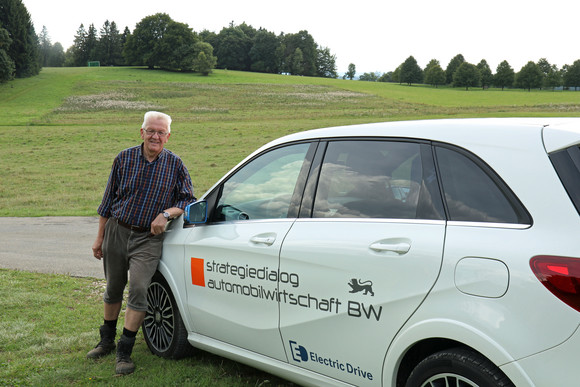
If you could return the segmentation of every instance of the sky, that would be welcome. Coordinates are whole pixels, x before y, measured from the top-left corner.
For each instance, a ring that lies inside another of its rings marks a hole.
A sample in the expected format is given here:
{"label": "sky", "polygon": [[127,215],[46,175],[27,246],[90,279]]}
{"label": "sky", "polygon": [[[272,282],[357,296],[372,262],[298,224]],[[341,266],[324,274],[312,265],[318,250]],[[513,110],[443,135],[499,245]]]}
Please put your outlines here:
{"label": "sky", "polygon": [[37,35],[45,25],[52,43],[60,42],[66,51],[73,43],[74,36],[82,23],[86,29],[93,23],[98,32],[105,21],[114,21],[121,32],[127,27],[132,31],[140,20],[156,13],[166,13],[175,21],[185,23],[196,32],[207,30],[217,33],[232,22],[236,25],[243,23],[275,33],[296,33],[302,30],[307,30],[319,46],[328,47],[336,59],[337,73],[345,73],[350,63],[355,65],[357,73],[383,73],[394,70],[411,55],[423,69],[432,58],[438,60],[444,70],[455,55],[462,54],[467,62],[476,64],[485,59],[494,73],[500,61],[506,60],[517,73],[528,61],[536,62],[543,57],[560,68],[580,58],[580,49],[577,40],[580,35],[575,17],[580,9],[580,0],[553,0],[549,2],[532,2],[528,0],[395,0],[360,0],[356,1],[300,0],[279,1],[275,0],[156,0],[22,0],[31,16]]}

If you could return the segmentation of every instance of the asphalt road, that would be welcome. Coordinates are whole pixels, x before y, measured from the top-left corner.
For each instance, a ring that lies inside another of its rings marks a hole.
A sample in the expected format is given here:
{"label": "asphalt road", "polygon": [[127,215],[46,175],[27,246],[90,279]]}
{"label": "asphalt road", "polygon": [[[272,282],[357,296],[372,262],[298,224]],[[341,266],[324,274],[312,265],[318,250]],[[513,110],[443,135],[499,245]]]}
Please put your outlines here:
{"label": "asphalt road", "polygon": [[73,276],[85,277],[104,278],[102,263],[92,256],[92,245],[96,236],[98,225],[98,217],[56,217],[18,218],[0,217],[0,268],[15,269],[36,272],[65,274]]}

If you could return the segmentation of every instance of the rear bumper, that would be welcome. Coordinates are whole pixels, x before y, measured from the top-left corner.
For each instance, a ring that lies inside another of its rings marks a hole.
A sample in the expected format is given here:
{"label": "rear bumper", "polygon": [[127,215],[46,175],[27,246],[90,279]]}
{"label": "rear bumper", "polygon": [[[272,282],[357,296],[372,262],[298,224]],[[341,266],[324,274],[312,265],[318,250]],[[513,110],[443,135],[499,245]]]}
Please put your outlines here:
{"label": "rear bumper", "polygon": [[516,386],[539,386],[537,387],[550,386],[573,387],[578,386],[580,378],[580,325],[570,338],[561,344],[549,349],[536,354],[505,365],[500,367],[510,378]]}

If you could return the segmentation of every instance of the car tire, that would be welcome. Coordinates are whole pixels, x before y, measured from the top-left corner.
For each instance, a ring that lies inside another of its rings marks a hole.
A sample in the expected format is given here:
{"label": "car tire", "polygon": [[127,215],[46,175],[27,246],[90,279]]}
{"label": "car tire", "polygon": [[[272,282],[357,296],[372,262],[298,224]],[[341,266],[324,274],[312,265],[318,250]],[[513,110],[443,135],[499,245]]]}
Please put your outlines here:
{"label": "car tire", "polygon": [[435,353],[422,360],[412,371],[406,383],[406,387],[418,387],[443,386],[488,387],[513,387],[513,384],[502,371],[486,358],[476,352],[460,348],[454,348]]}
{"label": "car tire", "polygon": [[182,320],[179,309],[176,303],[170,288],[163,276],[158,271],[154,276],[149,286],[147,294],[148,307],[142,327],[145,340],[151,352],[160,357],[176,359],[182,358],[191,354],[193,349],[187,339],[187,331]]}

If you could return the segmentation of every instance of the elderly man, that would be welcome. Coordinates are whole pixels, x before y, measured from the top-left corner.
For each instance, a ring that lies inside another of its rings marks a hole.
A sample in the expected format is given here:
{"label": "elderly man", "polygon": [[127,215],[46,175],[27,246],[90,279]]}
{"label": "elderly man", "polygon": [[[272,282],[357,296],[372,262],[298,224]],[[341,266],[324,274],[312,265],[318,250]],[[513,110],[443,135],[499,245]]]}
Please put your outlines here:
{"label": "elderly man", "polygon": [[123,333],[117,345],[116,360],[116,374],[130,374],[136,369],[130,357],[138,330],[144,319],[147,308],[146,292],[161,256],[164,230],[169,220],[182,214],[186,205],[194,201],[193,188],[188,171],[179,157],[163,147],[170,137],[171,116],[158,112],[146,112],[140,132],[143,144],[121,151],[115,159],[98,213],[100,217],[97,237],[92,249],[95,258],[102,260],[107,284],[104,296],[104,323],[100,328],[101,341],[87,354],[88,358],[99,358],[114,351],[117,319],[120,313],[124,290],[129,278],[129,291]]}

